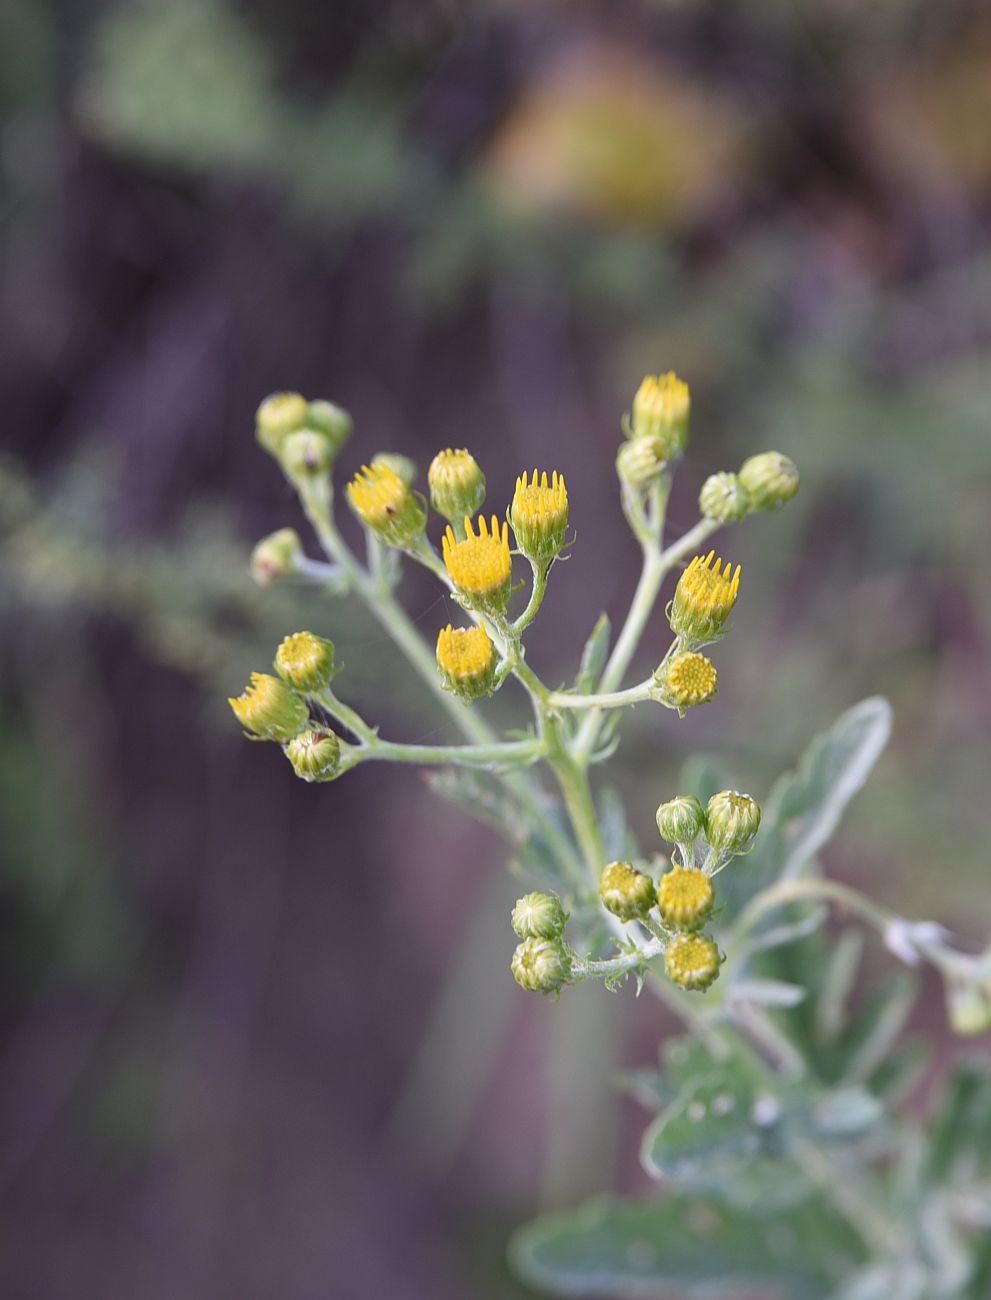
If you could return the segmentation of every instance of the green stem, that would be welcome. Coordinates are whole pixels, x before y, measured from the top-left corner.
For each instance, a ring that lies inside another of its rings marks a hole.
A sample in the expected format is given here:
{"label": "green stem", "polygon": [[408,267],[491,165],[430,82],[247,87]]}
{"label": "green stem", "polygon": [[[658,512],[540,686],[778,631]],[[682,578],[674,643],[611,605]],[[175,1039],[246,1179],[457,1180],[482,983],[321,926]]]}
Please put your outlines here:
{"label": "green stem", "polygon": [[456,765],[487,768],[534,761],[542,755],[544,747],[540,741],[498,742],[487,745],[469,745],[435,746],[389,742],[374,738],[365,745],[352,751],[352,765],[378,760],[426,765]]}
{"label": "green stem", "polygon": [[546,562],[539,564],[531,560],[531,565],[533,577],[530,598],[525,609],[512,625],[513,634],[517,637],[529,626],[539,609],[545,594],[550,564]]}
{"label": "green stem", "polygon": [[575,710],[610,708],[618,708],[631,706],[651,698],[651,690],[654,684],[652,677],[636,686],[623,691],[600,694],[579,695],[572,692],[551,692],[545,702],[552,708]]}

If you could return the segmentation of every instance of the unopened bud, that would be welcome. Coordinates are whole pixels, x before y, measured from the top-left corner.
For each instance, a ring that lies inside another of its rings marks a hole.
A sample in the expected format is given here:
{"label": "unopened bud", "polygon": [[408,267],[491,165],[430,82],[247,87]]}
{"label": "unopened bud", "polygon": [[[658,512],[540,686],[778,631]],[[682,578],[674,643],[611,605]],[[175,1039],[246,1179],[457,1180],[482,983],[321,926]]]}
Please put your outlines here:
{"label": "unopened bud", "polygon": [[569,981],[571,973],[571,961],[565,945],[558,939],[528,938],[519,944],[514,951],[511,967],[514,978],[525,990],[547,994],[556,994]]}
{"label": "unopened bud", "polygon": [[348,412],[331,402],[321,399],[308,402],[305,425],[323,434],[329,440],[334,456],[338,453],[350,435],[352,428],[352,419]]}
{"label": "unopened bud", "polygon": [[705,813],[699,800],[694,796],[679,796],[660,805],[657,810],[656,817],[658,829],[663,839],[672,844],[690,844],[705,830]]}
{"label": "unopened bud", "polygon": [[303,553],[299,534],[293,528],[283,528],[261,539],[254,548],[251,558],[251,573],[255,582],[264,586],[278,579],[290,576],[298,572]]}
{"label": "unopened bud", "polygon": [[435,456],[428,470],[428,480],[431,504],[436,512],[453,524],[459,524],[467,516],[474,516],[485,502],[486,484],[485,476],[475,458],[466,450],[447,449],[440,452]]}
{"label": "unopened bud", "polygon": [[700,511],[704,517],[723,524],[737,522],[743,519],[754,507],[748,491],[743,485],[738,475],[728,472],[719,472],[711,475],[706,479],[700,492],[699,501]]}
{"label": "unopened bud", "polygon": [[333,731],[323,728],[305,730],[288,742],[285,747],[285,752],[290,761],[297,776],[308,782],[322,782],[334,779],[339,774],[341,751],[339,739]]}
{"label": "unopened bud", "polygon": [[554,939],[561,935],[568,919],[568,915],[564,910],[559,897],[546,893],[534,892],[526,895],[518,900],[513,910],[511,920],[514,931],[522,939]]}
{"label": "unopened bud", "polygon": [[664,438],[654,435],[649,435],[629,440],[621,444],[616,459],[616,467],[621,483],[632,488],[644,488],[662,476],[667,466],[670,450],[668,442]]}
{"label": "unopened bud", "polygon": [[712,796],[708,802],[706,814],[707,838],[712,848],[720,853],[742,854],[750,849],[758,832],[761,821],[761,811],[757,802],[749,795],[729,790],[725,790]]}
{"label": "unopened bud", "polygon": [[656,901],[656,888],[650,877],[634,869],[630,863],[613,862],[604,869],[600,878],[599,895],[604,907],[614,915],[625,921],[645,916]]}
{"label": "unopened bud", "polygon": [[991,1032],[991,982],[981,984],[968,980],[954,978],[947,984],[947,1011],[951,1027],[957,1034],[970,1037],[978,1036]]}
{"label": "unopened bud", "polygon": [[256,439],[269,454],[279,457],[284,439],[287,435],[301,428],[306,424],[308,407],[306,400],[301,394],[294,392],[277,392],[266,398],[259,406],[256,413]]}
{"label": "unopened bud", "polygon": [[539,564],[552,560],[561,550],[565,543],[569,518],[569,504],[564,477],[554,471],[549,485],[547,472],[539,476],[535,468],[530,482],[526,473],[518,478],[510,511],[510,520],[519,550],[529,559]]}
{"label": "unopened bud", "polygon": [[325,433],[309,428],[303,428],[286,435],[281,444],[279,460],[287,477],[297,483],[303,480],[327,476],[333,464],[335,450]]}
{"label": "unopened bud", "polygon": [[274,667],[281,678],[296,690],[304,694],[315,694],[328,685],[334,674],[334,646],[332,642],[307,631],[288,635],[280,644],[275,656]]}
{"label": "unopened bud", "polygon": [[793,461],[781,453],[772,451],[756,455],[745,461],[739,472],[740,481],[749,494],[755,510],[766,511],[778,509],[796,494],[800,485],[799,473]]}

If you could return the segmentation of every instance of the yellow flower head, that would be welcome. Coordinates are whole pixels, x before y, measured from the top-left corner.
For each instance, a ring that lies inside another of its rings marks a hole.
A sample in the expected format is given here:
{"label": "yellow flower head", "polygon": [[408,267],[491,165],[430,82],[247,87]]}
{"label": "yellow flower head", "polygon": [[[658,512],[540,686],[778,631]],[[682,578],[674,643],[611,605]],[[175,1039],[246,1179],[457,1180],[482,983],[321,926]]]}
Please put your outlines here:
{"label": "yellow flower head", "polygon": [[527,472],[517,479],[510,517],[518,547],[528,558],[538,562],[546,562],[558,554],[565,542],[569,516],[569,506],[565,480],[557,471],[553,472],[550,483],[546,471],[541,476],[535,468],[529,482]]}
{"label": "yellow flower head", "polygon": [[563,985],[571,978],[571,961],[569,952],[560,939],[544,939],[532,937],[521,942],[514,951],[511,967],[514,978],[525,990],[547,994],[558,994]]}
{"label": "yellow flower head", "polygon": [[417,498],[394,468],[382,461],[378,461],[371,466],[364,466],[347,487],[351,506],[364,524],[390,545],[400,547],[409,546],[424,529],[426,520],[424,511]]}
{"label": "yellow flower head", "polygon": [[286,636],[277,649],[274,666],[281,679],[304,694],[313,694],[327,686],[334,674],[334,648],[333,643],[310,632],[305,631]]}
{"label": "yellow flower head", "polygon": [[330,781],[339,774],[341,750],[339,739],[331,730],[324,729],[308,729],[292,739],[285,747],[285,752],[298,777],[308,782]]}
{"label": "yellow flower head", "polygon": [[636,438],[651,436],[664,439],[666,448],[665,460],[669,460],[683,452],[687,437],[691,403],[688,385],[673,372],[657,376],[646,376],[634,398],[631,421],[627,431]]}
{"label": "yellow flower head", "polygon": [[613,862],[605,867],[600,877],[599,894],[603,906],[613,914],[625,921],[645,916],[656,902],[656,891],[654,883],[650,877],[638,871],[627,862]]}
{"label": "yellow flower head", "polygon": [[436,657],[443,684],[446,688],[468,700],[490,693],[496,669],[496,657],[495,650],[484,626],[456,629],[449,625],[439,633],[436,650]]}
{"label": "yellow flower head", "polygon": [[490,532],[484,516],[479,517],[477,535],[470,519],[465,517],[465,539],[459,542],[449,525],[442,540],[443,559],[451,578],[460,593],[476,607],[496,612],[504,612],[511,583],[511,559],[508,535],[508,525],[504,522],[500,528],[498,520],[493,514]]}
{"label": "yellow flower head", "polygon": [[715,895],[713,886],[708,876],[698,869],[675,867],[662,876],[658,886],[658,905],[662,921],[668,928],[685,931],[695,930],[705,923],[712,910]]}
{"label": "yellow flower head", "polygon": [[286,436],[303,427],[307,420],[308,406],[307,399],[297,392],[278,392],[270,395],[259,406],[256,413],[256,436],[260,445],[273,456],[278,456]]}
{"label": "yellow flower head", "polygon": [[279,679],[267,674],[253,673],[249,685],[240,696],[229,698],[231,708],[246,731],[261,739],[288,742],[302,730],[308,719],[307,709],[304,702],[292,689]]}
{"label": "yellow flower head", "polygon": [[681,710],[711,701],[717,692],[717,669],[707,657],[698,652],[685,652],[674,657],[666,667],[663,678],[666,697]]}
{"label": "yellow flower head", "polygon": [[484,503],[486,491],[485,476],[475,458],[466,450],[447,449],[440,452],[435,456],[428,470],[428,481],[432,506],[443,517],[453,523],[476,513]]}
{"label": "yellow flower head", "polygon": [[671,941],[665,953],[665,968],[670,979],[684,989],[704,991],[718,978],[721,961],[719,950],[714,941],[706,935],[680,934]]}
{"label": "yellow flower head", "polygon": [[738,564],[734,573],[729,560],[724,563],[711,550],[708,555],[694,557],[680,577],[669,611],[669,618],[673,631],[688,643],[703,643],[719,635],[722,631],[737,599],[741,569]]}

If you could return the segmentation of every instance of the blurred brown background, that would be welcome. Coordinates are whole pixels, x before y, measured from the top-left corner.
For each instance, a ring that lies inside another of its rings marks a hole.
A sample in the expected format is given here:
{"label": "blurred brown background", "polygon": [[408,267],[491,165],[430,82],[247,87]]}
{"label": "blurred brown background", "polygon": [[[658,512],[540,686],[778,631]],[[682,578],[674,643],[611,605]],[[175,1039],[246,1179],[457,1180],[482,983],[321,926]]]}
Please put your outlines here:
{"label": "blurred brown background", "polygon": [[[251,437],[254,406],[276,387],[335,399],[356,417],[341,475],[384,448],[427,461],[439,447],[469,445],[487,470],[492,510],[502,511],[517,471],[535,464],[567,474],[578,545],[556,573],[529,654],[549,680],[566,680],[600,608],[621,615],[638,559],[619,512],[613,469],[620,417],[643,373],[674,368],[693,385],[693,439],[672,498],[671,536],[689,528],[704,475],[772,447],[800,463],[804,489],[785,513],[742,525],[721,544],[746,573],[734,638],[719,650],[720,699],[683,723],[638,710],[614,768],[644,842],[689,753],[716,753],[758,795],[843,706],[880,691],[896,704],[895,741],[831,853],[830,866],[902,907],[984,940],[988,801],[991,443],[991,20],[978,1],[682,0],[407,2],[7,0],[0,14],[0,371],[2,423],[0,606],[0,1292],[10,1300],[308,1297],[497,1300],[524,1295],[501,1261],[507,1228],[535,1210],[607,1186],[634,1186],[638,1114],[611,1090],[613,1067],[651,1059],[666,1024],[655,1006],[590,990],[555,1007],[518,994],[509,975],[511,880],[498,839],[428,794],[417,772],[370,766],[320,790],[299,784],[273,746],[245,744],[224,703],[291,629],[331,634],[348,666],[339,687],[398,739],[439,739],[451,733],[362,612],[295,590],[253,588],[245,562],[254,539],[299,517],[283,481]],[[450,616],[435,589],[411,574],[406,601],[429,638]],[[659,616],[644,665],[666,645]]]}

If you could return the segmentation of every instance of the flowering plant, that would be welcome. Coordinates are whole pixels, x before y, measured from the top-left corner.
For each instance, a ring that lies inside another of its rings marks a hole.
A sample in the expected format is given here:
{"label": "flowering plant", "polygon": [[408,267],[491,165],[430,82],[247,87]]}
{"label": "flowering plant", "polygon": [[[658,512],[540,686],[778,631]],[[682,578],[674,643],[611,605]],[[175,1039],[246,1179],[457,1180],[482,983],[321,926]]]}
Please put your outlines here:
{"label": "flowering plant", "polygon": [[[363,761],[389,760],[443,769],[435,788],[485,816],[494,814],[536,887],[519,899],[510,919],[518,941],[509,966],[522,988],[554,997],[588,979],[648,988],[674,1010],[689,1032],[664,1046],[663,1069],[630,1075],[627,1084],[654,1114],[642,1144],[643,1167],[670,1190],[661,1201],[613,1200],[533,1224],[518,1234],[511,1249],[520,1272],[537,1285],[562,1294],[738,1295],[772,1287],[775,1294],[852,1300],[986,1297],[991,1263],[991,1078],[975,1066],[958,1069],[927,1129],[898,1109],[918,1060],[914,1050],[897,1044],[915,986],[901,979],[876,988],[868,1002],[851,1006],[860,952],[859,931],[824,929],[831,905],[880,932],[890,952],[908,967],[930,962],[945,979],[951,1022],[964,1034],[991,1028],[991,950],[975,957],[957,951],[939,925],[907,920],[821,873],[816,858],[883,747],[891,725],[886,701],[872,698],[847,711],[763,801],[730,788],[668,792],[655,811],[661,846],[644,853],[615,809],[605,817],[590,772],[612,756],[623,710],[646,701],[682,715],[715,699],[719,675],[705,651],[728,635],[742,571],[705,546],[717,529],[784,505],[800,487],[794,463],[776,451],[754,455],[735,473],[714,473],[700,488],[700,520],[684,536],[665,545],[664,521],[671,480],[689,438],[690,394],[684,382],[670,374],[644,380],[625,419],[617,466],[623,512],[642,548],[643,569],[616,640],[604,615],[594,624],[571,688],[551,689],[526,658],[526,632],[539,613],[551,572],[570,543],[568,492],[561,471],[522,473],[504,518],[484,516],[486,476],[468,450],[441,450],[429,467],[429,501],[414,489],[415,467],[400,455],[378,455],[347,484],[347,500],[367,535],[366,563],[347,545],[335,522],[332,468],[352,424],[339,407],[284,392],[259,407],[256,435],[294,487],[326,558],[308,558],[295,531],[285,528],[258,543],[251,563],[259,583],[294,577],[364,601],[459,728],[463,744],[421,745],[389,740],[339,696],[333,644],[307,631],[290,634],[275,652],[275,675],[261,674],[230,704],[249,737],[278,743],[302,780],[332,782]],[[432,572],[459,611],[430,648],[397,599],[402,555]],[[672,640],[651,675],[630,686],[623,681],[669,575],[678,574],[666,612]],[[533,717],[526,734],[501,737],[480,717],[478,702],[513,680],[527,694]],[[427,537],[430,508],[446,521],[439,552]],[[525,770],[540,764],[550,771],[554,795]],[[530,570],[528,583],[514,583],[514,559]]]}

